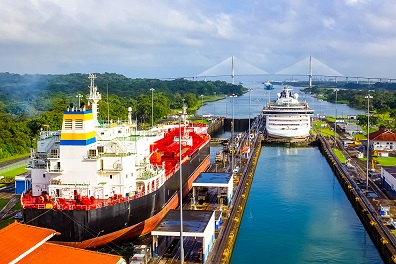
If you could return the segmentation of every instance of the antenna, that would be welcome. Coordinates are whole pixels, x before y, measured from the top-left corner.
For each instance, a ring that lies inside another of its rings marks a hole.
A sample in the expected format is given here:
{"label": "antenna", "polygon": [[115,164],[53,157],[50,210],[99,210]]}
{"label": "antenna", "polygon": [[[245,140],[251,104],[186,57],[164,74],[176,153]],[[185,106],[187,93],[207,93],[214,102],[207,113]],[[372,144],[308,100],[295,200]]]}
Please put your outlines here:
{"label": "antenna", "polygon": [[90,87],[90,92],[88,96],[87,97],[88,101],[91,105],[92,107],[92,111],[95,125],[99,125],[98,120],[98,102],[102,99],[101,94],[97,91],[97,87],[94,84],[94,79],[96,79],[96,75],[90,73],[88,77],[90,80],[90,84],[89,89]]}
{"label": "antenna", "polygon": [[309,60],[309,88],[312,88],[312,59],[310,55]]}
{"label": "antenna", "polygon": [[234,75],[235,77],[234,72],[234,56],[232,56],[232,70],[231,74],[232,80],[232,84],[234,84]]}

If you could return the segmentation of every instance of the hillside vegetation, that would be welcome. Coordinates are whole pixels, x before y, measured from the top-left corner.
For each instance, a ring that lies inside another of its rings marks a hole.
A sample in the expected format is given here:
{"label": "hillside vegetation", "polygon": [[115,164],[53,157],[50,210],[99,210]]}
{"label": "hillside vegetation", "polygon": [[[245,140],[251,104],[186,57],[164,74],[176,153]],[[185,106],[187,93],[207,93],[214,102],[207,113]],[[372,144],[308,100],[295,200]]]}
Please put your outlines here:
{"label": "hillside vegetation", "polygon": [[[23,75],[8,73],[0,73],[0,160],[17,155],[29,153],[30,148],[35,146],[35,140],[43,125],[47,125],[53,130],[60,129],[63,111],[72,103],[78,105],[78,94],[84,95],[80,100],[86,102],[85,96],[89,91],[90,81],[87,74],[76,73],[64,75]],[[206,98],[212,97],[215,93],[220,96],[234,93],[241,96],[244,88],[240,85],[234,85],[221,81],[191,81],[183,79],[169,80],[147,79],[131,79],[119,74],[112,73],[96,74],[95,84],[102,95],[102,99],[99,103],[99,119],[106,120],[127,119],[127,108],[132,106],[132,116],[142,125],[151,123],[152,99],[154,111],[154,121],[160,120],[172,112],[172,109],[181,109],[184,100],[189,110],[198,108],[202,101],[201,94]],[[154,87],[155,91],[152,94],[150,89]]]}

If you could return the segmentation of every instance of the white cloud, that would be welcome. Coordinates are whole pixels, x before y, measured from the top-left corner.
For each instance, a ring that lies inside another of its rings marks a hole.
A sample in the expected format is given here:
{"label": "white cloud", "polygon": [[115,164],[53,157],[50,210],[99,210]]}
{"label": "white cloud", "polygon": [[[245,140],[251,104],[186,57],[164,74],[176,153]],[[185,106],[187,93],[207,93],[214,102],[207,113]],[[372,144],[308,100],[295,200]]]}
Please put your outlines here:
{"label": "white cloud", "polygon": [[[396,58],[396,52],[392,48],[396,42],[396,32],[392,29],[395,23],[396,2],[389,0],[374,1],[366,0],[345,0],[323,1],[301,0],[236,1],[182,0],[112,0],[70,0],[66,1],[44,0],[18,1],[0,0],[0,71],[23,73],[56,73],[106,71],[122,73],[132,77],[193,76],[233,55],[266,71],[275,72],[287,67],[311,54],[317,59],[328,62],[331,67],[345,74],[358,75],[393,75],[391,66]],[[374,60],[382,67],[374,67],[370,64]],[[381,59],[373,59],[377,51]]]}
{"label": "white cloud", "polygon": [[336,23],[336,21],[334,19],[330,18],[323,18],[323,25],[327,28],[331,29],[335,27]]}
{"label": "white cloud", "polygon": [[371,0],[345,0],[345,2],[348,6],[349,5],[364,4],[368,2],[371,2]]}

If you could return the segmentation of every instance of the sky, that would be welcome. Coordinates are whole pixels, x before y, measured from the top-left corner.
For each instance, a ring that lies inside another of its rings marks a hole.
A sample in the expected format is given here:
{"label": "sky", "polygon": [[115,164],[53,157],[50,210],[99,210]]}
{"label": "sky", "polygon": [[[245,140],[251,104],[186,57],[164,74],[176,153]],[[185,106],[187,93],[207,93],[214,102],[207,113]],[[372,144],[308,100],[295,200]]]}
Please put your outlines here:
{"label": "sky", "polygon": [[[276,73],[311,56],[346,76],[356,76],[386,78],[396,78],[395,66],[396,58],[396,1],[392,0],[207,0],[35,0],[0,0],[0,72],[39,74],[96,73],[118,73],[133,78],[171,78],[194,77],[232,56],[243,62],[254,66],[268,73]],[[302,69],[300,74],[308,74],[308,65]]]}

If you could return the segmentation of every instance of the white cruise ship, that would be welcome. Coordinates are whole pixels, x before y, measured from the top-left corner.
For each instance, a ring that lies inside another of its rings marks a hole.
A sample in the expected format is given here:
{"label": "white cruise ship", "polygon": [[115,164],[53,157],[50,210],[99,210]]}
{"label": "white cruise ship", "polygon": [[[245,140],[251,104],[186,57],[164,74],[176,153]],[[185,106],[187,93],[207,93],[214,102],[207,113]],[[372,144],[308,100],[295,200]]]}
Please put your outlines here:
{"label": "white cruise ship", "polygon": [[299,139],[308,137],[310,133],[311,121],[311,117],[313,114],[313,109],[310,108],[306,102],[298,102],[298,94],[294,94],[290,88],[284,87],[282,91],[277,94],[277,100],[274,102],[269,102],[267,107],[263,108],[263,114],[266,118],[266,128],[267,136],[274,138],[278,138]]}

